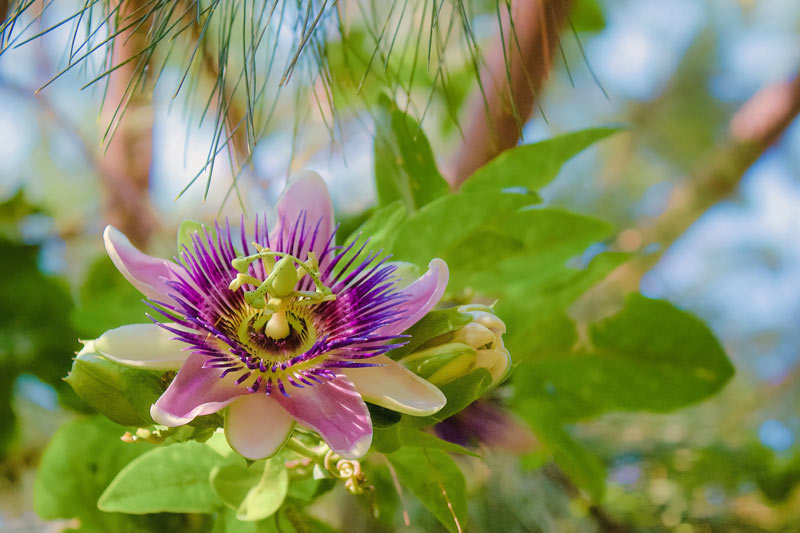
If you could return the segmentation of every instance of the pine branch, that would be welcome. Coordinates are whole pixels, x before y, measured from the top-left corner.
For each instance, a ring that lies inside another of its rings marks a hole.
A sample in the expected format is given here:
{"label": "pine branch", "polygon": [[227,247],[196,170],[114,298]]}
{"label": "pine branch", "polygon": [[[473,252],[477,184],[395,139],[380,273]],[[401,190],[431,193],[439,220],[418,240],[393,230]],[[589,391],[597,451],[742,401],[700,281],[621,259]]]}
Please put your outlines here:
{"label": "pine branch", "polygon": [[[122,65],[109,74],[108,79],[106,104],[102,112],[102,120],[109,125],[105,155],[99,160],[100,176],[104,199],[105,219],[126,234],[135,245],[145,246],[156,227],[155,215],[150,206],[149,189],[149,178],[152,159],[152,144],[153,112],[151,98],[150,83],[142,75],[144,59],[129,61],[130,57],[135,57],[145,45],[146,39],[143,25],[123,32],[114,44],[110,59],[111,64]],[[119,16],[123,21],[144,6],[144,0],[121,0]],[[120,102],[116,107],[108,102]]]}

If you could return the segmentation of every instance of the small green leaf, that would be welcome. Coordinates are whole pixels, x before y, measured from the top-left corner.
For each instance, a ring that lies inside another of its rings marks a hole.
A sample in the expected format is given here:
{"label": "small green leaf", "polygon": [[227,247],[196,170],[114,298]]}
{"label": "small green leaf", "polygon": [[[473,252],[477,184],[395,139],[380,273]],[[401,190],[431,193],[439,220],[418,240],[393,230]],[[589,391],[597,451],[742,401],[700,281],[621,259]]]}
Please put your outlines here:
{"label": "small green leaf", "polygon": [[262,475],[259,482],[247,493],[237,511],[237,518],[246,521],[258,521],[273,515],[281,506],[287,494],[288,486],[288,473],[281,459],[274,457],[265,461]]}
{"label": "small green leaf", "polygon": [[243,462],[233,462],[215,467],[210,473],[210,485],[224,504],[234,510],[238,510],[244,501],[247,495],[260,481],[264,470],[264,464],[259,462],[249,465]]}
{"label": "small green leaf", "polygon": [[119,424],[133,426],[145,426],[153,423],[149,413],[151,404],[155,402],[164,390],[161,384],[161,372],[156,372],[127,367],[113,362],[95,353],[82,353],[75,358],[71,371],[65,380],[80,397],[96,410]]}
{"label": "small green leaf", "polygon": [[400,199],[410,212],[415,211],[433,200],[449,193],[449,186],[437,169],[434,157],[428,141],[418,123],[412,118],[401,110],[383,94],[379,99],[379,105],[376,114],[376,131],[374,149],[375,176],[379,203],[384,206]]}
{"label": "small green leaf", "polygon": [[449,531],[465,531],[468,519],[465,481],[462,473],[453,459],[442,450],[408,446],[386,456],[394,468],[398,478]]}
{"label": "small green leaf", "polygon": [[114,479],[99,499],[98,506],[102,511],[111,512],[115,511],[136,514],[162,512],[212,513],[218,511],[222,503],[208,482],[212,469],[223,461],[222,457],[207,445],[191,441],[156,448],[149,451],[128,464]]}
{"label": "small green leaf", "polygon": [[522,145],[503,152],[475,172],[462,186],[461,191],[466,192],[497,191],[509,188],[524,187],[531,191],[539,190],[554,179],[565,162],[597,141],[617,132],[619,128],[606,128],[588,129],[563,135],[537,143]]}

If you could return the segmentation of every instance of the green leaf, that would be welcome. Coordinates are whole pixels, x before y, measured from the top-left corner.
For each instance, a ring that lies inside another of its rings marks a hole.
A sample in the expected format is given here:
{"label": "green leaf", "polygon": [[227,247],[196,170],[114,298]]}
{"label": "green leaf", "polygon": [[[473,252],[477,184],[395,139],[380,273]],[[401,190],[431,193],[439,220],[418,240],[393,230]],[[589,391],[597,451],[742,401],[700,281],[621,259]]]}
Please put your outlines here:
{"label": "green leaf", "polygon": [[399,439],[402,444],[406,446],[414,446],[429,449],[438,449],[446,452],[472,456],[475,457],[480,457],[480,455],[462,446],[439,438],[434,435],[425,432],[418,429],[409,427],[401,424],[398,428]]}
{"label": "green leaf", "polygon": [[517,361],[550,353],[563,353],[569,351],[577,338],[573,322],[565,316],[567,308],[589,289],[605,277],[628,258],[627,254],[606,252],[599,254],[582,270],[566,268],[559,264],[549,265],[537,263],[541,271],[527,279],[528,286],[512,286],[509,291],[502,293],[496,307],[497,314],[506,323],[508,331],[504,337],[504,342]]}
{"label": "green leaf", "polygon": [[574,353],[545,354],[531,359],[517,369],[516,394],[518,399],[543,398],[554,408],[554,414],[565,420],[579,420],[611,411],[641,411],[668,412],[697,402],[719,391],[734,373],[722,347],[707,326],[697,318],[665,301],[652,300],[639,295],[631,295],[621,313],[589,326],[590,345]]}
{"label": "green leaf", "polygon": [[262,476],[258,484],[250,490],[237,512],[237,517],[242,520],[249,521],[257,521],[270,516],[280,508],[287,494],[288,484],[288,473],[280,457],[266,460]]}
{"label": "green leaf", "polygon": [[440,439],[413,426],[408,422],[413,419],[407,418],[402,422],[391,427],[375,428],[373,436],[372,448],[382,453],[391,453],[403,446],[411,446],[442,450],[447,452],[480,457],[478,454],[459,445]]}
{"label": "green leaf", "polygon": [[75,358],[71,371],[65,380],[81,398],[97,411],[119,424],[133,426],[145,426],[153,423],[149,413],[150,407],[164,391],[160,381],[162,373],[133,368],[120,365],[94,353],[81,353]]}
{"label": "green leaf", "polygon": [[287,493],[287,497],[307,503],[311,503],[318,496],[333,489],[336,485],[336,480],[331,478],[319,479],[315,479],[312,477],[298,477],[290,480],[289,487]]}
{"label": "green leaf", "polygon": [[497,191],[470,193],[463,192],[439,198],[411,215],[397,227],[392,248],[393,258],[397,260],[408,261],[427,268],[428,261],[436,257],[443,257],[443,253],[455,245],[473,244],[469,237],[492,220],[501,220],[510,213],[522,208],[539,202],[538,196],[531,194],[520,194]]}
{"label": "green leaf", "polygon": [[398,478],[449,531],[465,531],[467,523],[467,503],[464,477],[454,460],[445,451],[416,447],[405,447],[386,456],[394,468]]}
{"label": "green leaf", "polygon": [[102,531],[150,531],[146,517],[131,517],[117,513],[103,513],[98,510],[97,501],[105,488],[126,464],[154,448],[150,443],[126,443],[119,440],[125,429],[98,415],[88,418],[81,418],[64,424],[53,437],[43,455],[36,475],[33,503],[35,512],[44,520],[78,518],[85,530]]}
{"label": "green leaf", "polygon": [[606,127],[588,129],[555,137],[538,143],[522,145],[505,151],[477,170],[463,185],[461,191],[466,192],[497,191],[508,188],[523,187],[533,191],[539,190],[554,179],[565,162],[592,144],[620,130]]}
{"label": "green leaf", "polygon": [[212,513],[220,509],[221,502],[209,483],[210,474],[213,468],[222,462],[222,457],[207,445],[192,441],[155,448],[140,456],[125,467],[116,477],[99,499],[98,506],[101,510],[109,512],[116,511],[135,514],[162,512]]}
{"label": "green leaf", "polygon": [[[345,266],[358,254],[362,258],[371,253],[389,252],[394,238],[394,233],[397,227],[406,216],[406,209],[400,200],[380,208],[345,240],[345,246],[353,245],[352,249],[343,257],[339,264]],[[356,261],[347,270],[353,271],[361,262]]]}
{"label": "green leaf", "polygon": [[412,353],[425,343],[439,336],[457,330],[472,321],[471,315],[459,312],[457,307],[431,311],[403,333],[410,336],[406,344],[387,353],[387,355],[395,360],[399,360],[403,357]]}
{"label": "green leaf", "polygon": [[401,110],[383,94],[379,99],[379,104],[376,114],[376,132],[374,144],[374,155],[375,175],[379,204],[386,205],[400,199],[410,213],[434,200],[449,193],[449,186],[437,169],[434,157],[428,141],[418,123],[412,118]]}
{"label": "green leaf", "polygon": [[581,32],[590,32],[599,31],[605,28],[606,22],[602,8],[598,0],[576,0],[570,14],[570,18],[576,31]]}
{"label": "green leaf", "polygon": [[215,468],[211,473],[210,482],[213,489],[224,503],[237,511],[236,515],[239,520],[248,521],[257,521],[267,518],[276,512],[283,502],[287,494],[289,480],[287,471],[280,458],[276,457],[247,466],[242,464],[229,464]]}
{"label": "green leaf", "polygon": [[439,422],[461,411],[481,396],[488,390],[492,383],[492,376],[485,368],[478,368],[440,387],[440,389],[447,399],[447,403],[438,413],[425,417],[417,417],[403,416],[404,420],[412,427],[426,427]]}
{"label": "green leaf", "polygon": [[554,460],[574,482],[587,491],[595,501],[601,501],[605,494],[606,469],[598,457],[593,454],[577,441],[560,423],[543,402],[532,401],[527,403],[518,411],[530,425],[539,441],[552,456]]}
{"label": "green leaf", "polygon": [[452,244],[441,251],[441,257],[453,266],[451,274],[451,284],[456,287],[470,286],[490,294],[501,295],[512,292],[529,294],[532,288],[547,285],[552,279],[574,271],[564,267],[568,260],[583,253],[587,246],[605,239],[613,233],[613,227],[603,220],[567,212],[559,209],[544,208],[540,209],[527,209],[507,214],[486,224],[463,240]]}

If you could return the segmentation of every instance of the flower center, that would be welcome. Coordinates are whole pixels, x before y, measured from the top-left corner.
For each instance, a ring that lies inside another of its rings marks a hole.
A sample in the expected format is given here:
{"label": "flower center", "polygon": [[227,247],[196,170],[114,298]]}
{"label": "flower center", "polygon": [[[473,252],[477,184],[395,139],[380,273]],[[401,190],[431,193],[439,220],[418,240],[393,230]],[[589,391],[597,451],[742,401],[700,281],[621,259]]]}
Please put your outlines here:
{"label": "flower center", "polygon": [[[311,306],[334,300],[336,296],[321,280],[318,261],[313,252],[309,252],[306,262],[288,253],[273,251],[254,243],[257,253],[252,255],[236,257],[231,263],[238,273],[228,286],[230,291],[238,291],[246,285],[253,287],[244,291],[245,308],[239,318],[236,335],[242,349],[239,357],[249,370],[236,383],[249,379],[253,371],[258,375],[253,386],[257,389],[261,381],[261,374],[268,378],[276,377],[280,386],[282,378],[292,382],[290,374],[299,377],[298,371],[315,366],[324,353],[312,353],[317,334],[311,313]],[[314,283],[302,283],[307,277]],[[304,286],[312,290],[297,290]],[[260,268],[252,264],[260,261]]]}

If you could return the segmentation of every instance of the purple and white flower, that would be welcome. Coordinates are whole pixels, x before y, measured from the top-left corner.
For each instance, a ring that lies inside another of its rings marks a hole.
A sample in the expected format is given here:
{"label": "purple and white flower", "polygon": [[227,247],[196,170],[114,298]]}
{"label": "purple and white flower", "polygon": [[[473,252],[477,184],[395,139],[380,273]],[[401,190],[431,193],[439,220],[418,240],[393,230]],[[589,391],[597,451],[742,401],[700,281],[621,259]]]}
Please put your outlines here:
{"label": "purple and white flower", "polygon": [[422,318],[441,298],[448,280],[448,268],[441,259],[432,260],[426,273],[400,290],[394,266],[351,245],[343,248],[334,244],[335,229],[327,186],[319,176],[309,172],[291,180],[277,204],[277,226],[270,232],[264,219],[254,224],[254,233],[248,236],[244,223],[232,234],[229,224],[196,232],[176,262],[151,257],[140,252],[116,228],[107,227],[104,236],[107,252],[121,273],[172,321],[165,323],[128,325],[109,331],[91,343],[92,350],[120,364],[150,369],[179,370],[169,386],[151,408],[151,416],[158,424],[173,427],[225,408],[225,433],[231,446],[246,458],[257,459],[273,455],[290,436],[296,423],[318,432],[333,451],[348,459],[364,456],[372,441],[372,424],[365,401],[407,414],[425,416],[442,409],[446,399],[437,388],[383,354],[404,342],[401,333]]}

